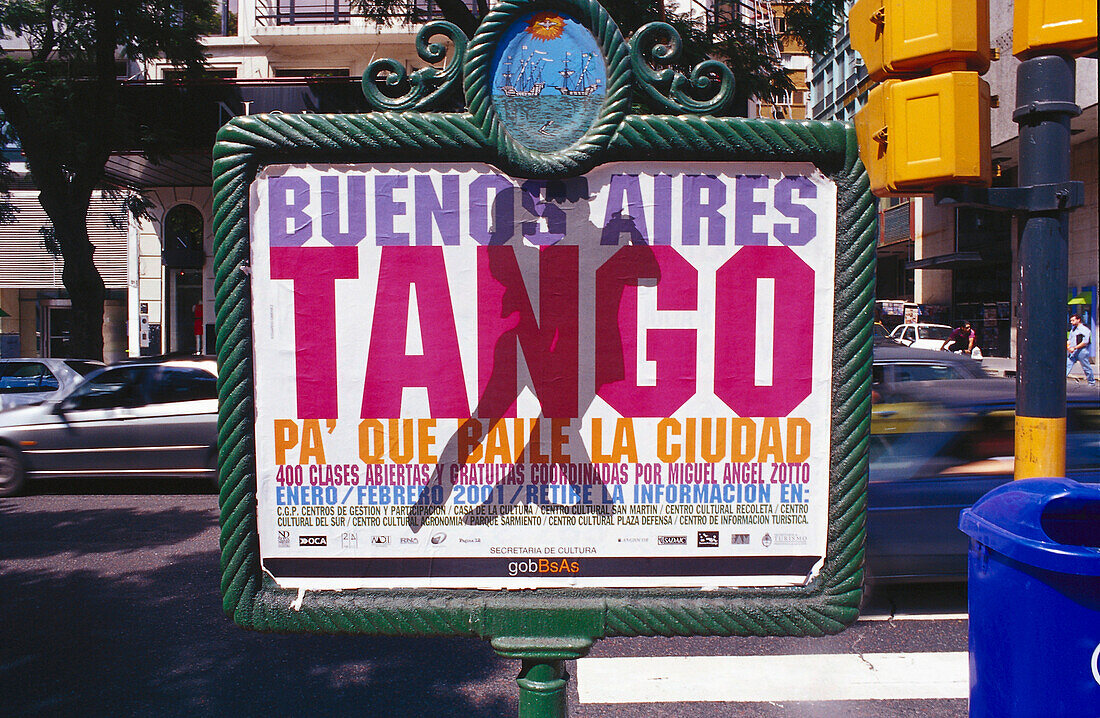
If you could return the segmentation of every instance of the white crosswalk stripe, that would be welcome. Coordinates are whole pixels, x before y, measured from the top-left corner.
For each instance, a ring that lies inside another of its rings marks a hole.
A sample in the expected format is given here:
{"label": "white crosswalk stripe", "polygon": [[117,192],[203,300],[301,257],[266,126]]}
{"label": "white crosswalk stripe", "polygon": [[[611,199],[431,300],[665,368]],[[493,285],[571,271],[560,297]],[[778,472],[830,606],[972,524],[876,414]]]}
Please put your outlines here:
{"label": "white crosswalk stripe", "polygon": [[825,654],[783,655],[584,658],[577,662],[578,693],[582,703],[652,703],[714,701],[820,701],[966,698],[969,693],[968,652],[930,652],[920,653]]}
{"label": "white crosswalk stripe", "polygon": [[874,622],[889,621],[966,621],[969,617],[967,613],[915,613],[913,614],[886,614],[864,615],[860,617],[859,622],[870,621]]}

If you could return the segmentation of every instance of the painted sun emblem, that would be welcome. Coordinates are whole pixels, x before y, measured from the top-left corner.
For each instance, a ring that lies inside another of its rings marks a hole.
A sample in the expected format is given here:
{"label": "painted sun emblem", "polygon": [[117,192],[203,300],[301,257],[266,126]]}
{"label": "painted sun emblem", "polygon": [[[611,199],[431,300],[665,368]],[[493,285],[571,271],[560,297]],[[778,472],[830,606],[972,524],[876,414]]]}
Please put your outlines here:
{"label": "painted sun emblem", "polygon": [[563,34],[565,27],[565,19],[557,14],[550,12],[538,12],[529,21],[525,31],[535,39],[543,41],[553,40],[559,38]]}

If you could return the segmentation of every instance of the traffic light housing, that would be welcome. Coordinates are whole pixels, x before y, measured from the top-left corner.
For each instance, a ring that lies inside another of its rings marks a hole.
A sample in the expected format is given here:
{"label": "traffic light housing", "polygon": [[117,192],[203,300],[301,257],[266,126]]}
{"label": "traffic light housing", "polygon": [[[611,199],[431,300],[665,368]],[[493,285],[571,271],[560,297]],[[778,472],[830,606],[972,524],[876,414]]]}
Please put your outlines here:
{"label": "traffic light housing", "polygon": [[849,28],[852,45],[862,56],[870,78],[877,83],[892,77],[918,76],[945,69],[974,69],[981,75],[988,70],[991,58],[989,38],[989,2],[893,0],[860,0],[851,7]]}
{"label": "traffic light housing", "polygon": [[855,121],[861,157],[868,170],[872,192],[878,196],[908,195],[932,192],[937,186],[948,184],[990,186],[992,179],[989,120],[990,86],[978,76],[988,70],[990,62],[988,0],[859,0],[850,8],[849,25],[852,46],[863,58],[871,79],[881,83],[870,91],[866,105],[856,114]]}
{"label": "traffic light housing", "polygon": [[878,196],[908,195],[922,193],[942,184],[964,184],[988,186],[991,181],[989,109],[990,93],[988,84],[974,72],[957,71],[904,81],[889,80],[871,89],[865,107],[856,115],[855,122],[860,151],[869,174],[872,192]]}
{"label": "traffic light housing", "polygon": [[1094,53],[1097,49],[1097,5],[1095,0],[1016,0],[1014,4],[1013,53],[1022,60],[1042,54],[1062,53],[1077,56]]}

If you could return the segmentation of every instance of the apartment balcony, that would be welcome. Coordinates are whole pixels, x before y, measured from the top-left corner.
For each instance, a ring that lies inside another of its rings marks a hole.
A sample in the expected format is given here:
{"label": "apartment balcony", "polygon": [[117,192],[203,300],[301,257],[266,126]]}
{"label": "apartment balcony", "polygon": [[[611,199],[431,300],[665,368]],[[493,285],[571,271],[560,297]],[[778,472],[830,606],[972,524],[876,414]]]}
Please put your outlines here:
{"label": "apartment balcony", "polygon": [[[255,15],[250,31],[252,38],[262,44],[273,45],[306,42],[313,44],[345,44],[352,38],[367,35],[413,35],[425,22],[444,18],[442,13],[434,0],[408,0],[396,7],[387,21],[380,22],[376,19],[369,19],[354,11],[349,0],[256,0]],[[468,6],[475,9],[477,0],[465,0]]]}
{"label": "apartment balcony", "polygon": [[262,27],[333,25],[346,25],[351,23],[352,14],[349,0],[259,0],[256,4],[256,25]]}

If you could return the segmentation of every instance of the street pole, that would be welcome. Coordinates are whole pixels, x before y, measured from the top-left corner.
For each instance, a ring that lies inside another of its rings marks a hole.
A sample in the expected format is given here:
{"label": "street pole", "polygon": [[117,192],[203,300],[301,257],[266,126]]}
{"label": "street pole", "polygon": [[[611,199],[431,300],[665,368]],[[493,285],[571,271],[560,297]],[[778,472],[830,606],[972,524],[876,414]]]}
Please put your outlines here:
{"label": "street pole", "polygon": [[[1068,278],[1068,232],[1071,192],[1057,188],[1055,207],[1024,211],[1018,249],[1020,272],[1017,359],[1017,408],[1015,426],[1015,479],[1065,476],[1066,428],[1066,381],[1065,377],[1066,305]],[[1012,117],[1019,125],[1019,187],[1021,191],[1044,185],[1066,186],[1070,179],[1070,120],[1081,113],[1075,102],[1075,59],[1056,55],[1044,55],[1022,61],[1017,73],[1017,107]]]}
{"label": "street pole", "polygon": [[593,643],[594,621],[602,620],[601,616],[593,612],[570,614],[531,610],[506,613],[501,619],[510,632],[525,628],[556,626],[562,633],[574,634],[567,636],[499,636],[492,639],[493,649],[503,658],[521,661],[521,670],[517,678],[519,689],[519,718],[564,718],[568,715],[567,694],[569,675],[565,667],[565,661],[580,659],[588,653]]}
{"label": "street pole", "polygon": [[565,718],[567,714],[567,693],[568,677],[561,660],[547,659],[523,659],[521,672],[517,680],[520,690],[518,718]]}

